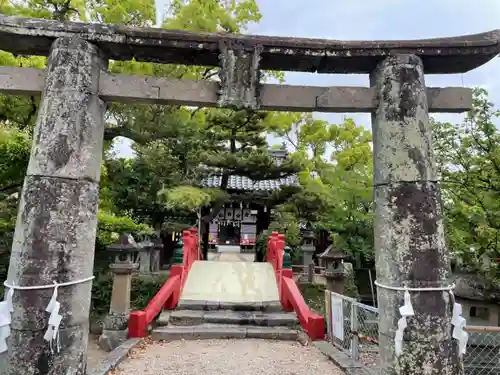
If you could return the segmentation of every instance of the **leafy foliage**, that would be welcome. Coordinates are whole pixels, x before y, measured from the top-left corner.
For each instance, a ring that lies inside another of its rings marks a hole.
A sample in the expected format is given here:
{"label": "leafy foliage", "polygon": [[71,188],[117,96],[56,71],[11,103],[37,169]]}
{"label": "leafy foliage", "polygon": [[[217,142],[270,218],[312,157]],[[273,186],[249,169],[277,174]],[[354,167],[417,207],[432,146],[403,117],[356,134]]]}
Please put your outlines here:
{"label": "leafy foliage", "polygon": [[460,124],[434,122],[436,151],[439,170],[442,179],[447,241],[458,265],[472,271],[483,271],[492,278],[499,277],[497,260],[500,256],[499,232],[500,228],[500,134],[497,126],[500,113],[488,100],[486,90],[476,89],[474,93],[473,110],[469,112],[464,122]]}
{"label": "leafy foliage", "polygon": [[372,202],[372,173],[371,134],[361,126],[355,124],[352,119],[346,118],[342,124],[332,124],[322,120],[315,119],[309,114],[287,114],[273,114],[276,121],[275,132],[289,141],[295,151],[291,156],[305,166],[299,175],[302,189],[291,201],[283,205],[282,209],[292,213],[295,218],[302,218],[314,222],[317,229],[323,229],[330,232],[335,245],[350,255],[367,260],[373,259]]}

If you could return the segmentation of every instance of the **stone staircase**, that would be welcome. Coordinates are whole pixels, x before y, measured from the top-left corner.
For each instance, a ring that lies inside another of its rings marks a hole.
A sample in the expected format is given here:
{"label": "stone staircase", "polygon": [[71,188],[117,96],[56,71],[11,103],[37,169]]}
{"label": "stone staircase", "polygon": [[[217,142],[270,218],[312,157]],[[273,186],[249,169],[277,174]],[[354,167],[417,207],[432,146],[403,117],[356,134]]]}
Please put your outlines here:
{"label": "stone staircase", "polygon": [[176,310],[162,312],[157,322],[157,326],[152,333],[152,339],[157,340],[174,340],[183,339],[187,340],[214,339],[236,339],[253,338],[283,340],[297,340],[300,328],[295,312],[283,312],[279,304],[273,303],[256,305],[248,304],[233,304],[227,303],[211,306],[190,303],[185,305],[181,303]]}

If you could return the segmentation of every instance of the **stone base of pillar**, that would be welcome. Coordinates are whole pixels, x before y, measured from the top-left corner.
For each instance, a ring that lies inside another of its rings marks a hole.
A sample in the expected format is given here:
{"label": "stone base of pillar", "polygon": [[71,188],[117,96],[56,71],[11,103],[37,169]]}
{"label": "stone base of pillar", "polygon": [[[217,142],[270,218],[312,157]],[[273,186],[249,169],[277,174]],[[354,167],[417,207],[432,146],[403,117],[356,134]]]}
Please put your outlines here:
{"label": "stone base of pillar", "polygon": [[344,294],[344,274],[342,273],[333,273],[327,272],[326,274],[325,272],[326,286],[327,290],[331,291],[332,292],[340,294]]}
{"label": "stone base of pillar", "polygon": [[309,250],[307,249],[302,249],[303,253],[303,264],[306,268],[306,270],[309,265],[310,264],[314,263],[313,259],[314,249]]}
{"label": "stone base of pillar", "polygon": [[109,313],[106,317],[104,321],[104,325],[102,333],[99,338],[98,342],[100,349],[110,352],[121,344],[127,339],[128,331],[128,323],[129,313]]}

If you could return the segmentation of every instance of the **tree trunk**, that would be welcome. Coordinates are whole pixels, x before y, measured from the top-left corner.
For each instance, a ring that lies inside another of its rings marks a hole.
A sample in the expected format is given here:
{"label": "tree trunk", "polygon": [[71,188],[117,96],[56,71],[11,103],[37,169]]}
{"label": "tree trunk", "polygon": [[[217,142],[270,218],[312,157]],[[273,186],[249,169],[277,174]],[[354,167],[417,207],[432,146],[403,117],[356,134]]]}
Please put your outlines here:
{"label": "tree trunk", "polygon": [[[33,138],[33,146],[20,200],[7,283],[22,286],[46,286],[54,283],[74,282],[93,276],[94,252],[97,218],[100,168],[102,157],[105,105],[98,95],[99,72],[106,70],[107,62],[94,45],[76,38],[61,38],[54,41],[48,60],[47,75]],[[92,283],[89,281],[59,288],[57,301],[61,304],[60,312],[63,316],[59,331],[60,351],[51,351],[49,343],[44,340],[49,314],[45,311],[54,289],[14,290],[12,320],[8,354],[0,357],[0,374],[17,375],[82,375],[86,373],[87,348],[89,328],[88,321]]]}

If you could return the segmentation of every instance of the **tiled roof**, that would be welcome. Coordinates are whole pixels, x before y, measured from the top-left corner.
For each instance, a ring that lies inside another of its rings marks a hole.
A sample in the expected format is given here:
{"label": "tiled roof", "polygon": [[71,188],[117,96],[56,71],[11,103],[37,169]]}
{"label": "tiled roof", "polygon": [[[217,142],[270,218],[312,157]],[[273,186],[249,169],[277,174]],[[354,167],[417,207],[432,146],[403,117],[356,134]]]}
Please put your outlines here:
{"label": "tiled roof", "polygon": [[[292,186],[298,184],[297,176],[294,175],[275,180],[268,180],[254,181],[247,177],[241,176],[229,176],[228,189],[232,190],[253,191],[266,191],[277,190],[284,186]],[[210,188],[215,188],[220,187],[221,181],[221,176],[214,175],[209,177],[203,181],[202,186]]]}
{"label": "tiled roof", "polygon": [[[231,190],[250,191],[268,191],[277,190],[284,186],[291,186],[298,185],[298,181],[297,176],[293,175],[287,177],[273,180],[264,180],[254,181],[247,177],[243,176],[230,176],[229,179],[227,188]],[[211,175],[202,182],[202,187],[213,188],[220,187],[222,177],[219,175]],[[275,159],[277,165],[279,166],[286,157],[286,151],[283,149],[269,151]]]}

